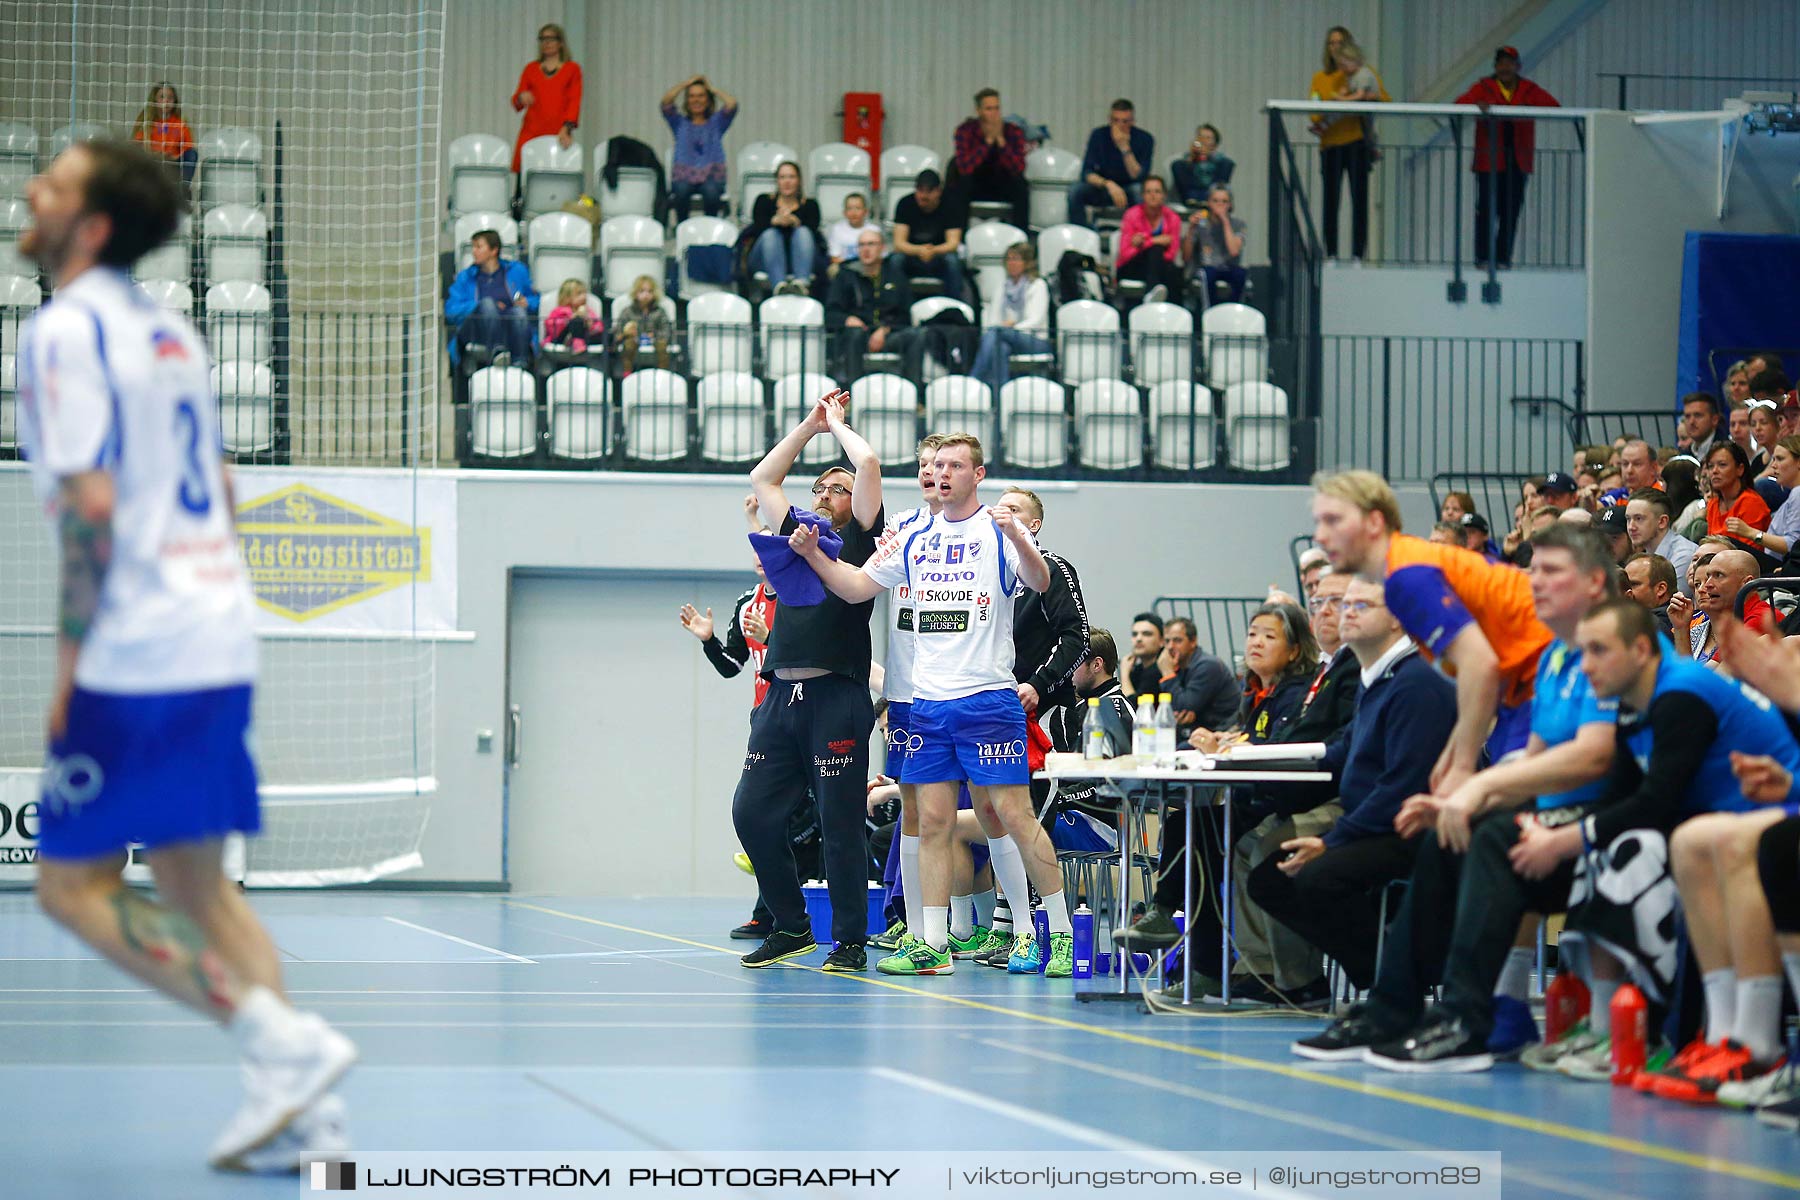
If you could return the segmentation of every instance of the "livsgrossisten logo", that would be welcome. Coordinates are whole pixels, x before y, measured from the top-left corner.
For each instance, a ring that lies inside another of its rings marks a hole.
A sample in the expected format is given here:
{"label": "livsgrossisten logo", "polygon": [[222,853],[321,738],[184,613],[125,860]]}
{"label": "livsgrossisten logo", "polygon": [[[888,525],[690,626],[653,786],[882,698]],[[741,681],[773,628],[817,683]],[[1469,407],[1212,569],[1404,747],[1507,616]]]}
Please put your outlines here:
{"label": "livsgrossisten logo", "polygon": [[305,621],[409,584],[431,581],[430,530],[376,513],[299,482],[243,504],[238,509],[238,539],[256,600],[262,607],[295,621]]}

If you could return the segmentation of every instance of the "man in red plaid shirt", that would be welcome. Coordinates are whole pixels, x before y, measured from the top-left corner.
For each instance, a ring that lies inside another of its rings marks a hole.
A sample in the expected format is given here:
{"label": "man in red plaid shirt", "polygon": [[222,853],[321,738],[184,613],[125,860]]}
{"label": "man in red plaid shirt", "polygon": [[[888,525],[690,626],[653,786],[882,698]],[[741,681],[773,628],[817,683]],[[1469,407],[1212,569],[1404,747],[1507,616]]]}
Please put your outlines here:
{"label": "man in red plaid shirt", "polygon": [[1011,224],[1024,231],[1029,225],[1029,190],[1024,176],[1027,148],[1023,130],[1017,125],[1003,120],[999,92],[992,88],[984,88],[975,95],[976,115],[960,124],[955,131],[951,191],[965,210],[971,200],[1005,202],[1012,206]]}

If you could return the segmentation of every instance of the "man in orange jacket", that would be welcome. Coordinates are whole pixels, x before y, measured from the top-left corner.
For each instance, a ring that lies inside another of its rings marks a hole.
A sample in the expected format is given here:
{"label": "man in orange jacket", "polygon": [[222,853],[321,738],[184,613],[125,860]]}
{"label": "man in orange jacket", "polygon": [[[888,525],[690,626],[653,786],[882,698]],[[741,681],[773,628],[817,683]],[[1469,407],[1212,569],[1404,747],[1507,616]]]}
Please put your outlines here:
{"label": "man in orange jacket", "polygon": [[[1527,183],[1534,166],[1535,121],[1527,119],[1495,119],[1485,116],[1477,118],[1473,171],[1476,175],[1475,256],[1477,266],[1486,266],[1490,259],[1500,268],[1510,267],[1515,233]],[[1519,50],[1503,45],[1495,53],[1493,74],[1476,82],[1455,103],[1480,105],[1486,108],[1560,106],[1557,100],[1544,89],[1521,75]]]}

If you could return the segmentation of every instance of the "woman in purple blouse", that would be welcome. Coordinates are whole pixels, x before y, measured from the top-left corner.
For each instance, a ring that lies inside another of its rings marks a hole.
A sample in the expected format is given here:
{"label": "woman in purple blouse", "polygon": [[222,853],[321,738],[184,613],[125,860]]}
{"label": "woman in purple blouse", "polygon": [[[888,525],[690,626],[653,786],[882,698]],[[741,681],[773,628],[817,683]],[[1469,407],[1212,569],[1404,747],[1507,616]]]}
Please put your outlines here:
{"label": "woman in purple blouse", "polygon": [[[738,110],[737,98],[712,85],[703,75],[696,75],[670,88],[660,101],[661,112],[674,133],[675,145],[670,176],[672,205],[678,221],[688,216],[691,199],[696,193],[701,197],[704,213],[709,216],[723,215],[727,167],[722,141]],[[676,108],[676,96],[682,95],[684,110]]]}

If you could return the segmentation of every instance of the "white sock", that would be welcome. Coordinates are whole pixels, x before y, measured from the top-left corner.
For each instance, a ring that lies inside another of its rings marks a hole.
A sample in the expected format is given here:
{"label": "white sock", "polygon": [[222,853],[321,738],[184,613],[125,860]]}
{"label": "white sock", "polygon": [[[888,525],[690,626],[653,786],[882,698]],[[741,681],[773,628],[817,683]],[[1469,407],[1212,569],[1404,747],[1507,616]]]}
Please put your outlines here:
{"label": "white sock", "polygon": [[1611,1004],[1615,994],[1623,981],[1619,979],[1594,979],[1589,982],[1591,1003],[1588,1019],[1590,1029],[1597,1034],[1610,1036]]}
{"label": "white sock", "polygon": [[917,835],[906,835],[901,833],[899,849],[901,878],[906,922],[908,930],[916,935],[924,924],[919,862],[920,856],[920,841]]}
{"label": "white sock", "polygon": [[1008,834],[995,838],[990,838],[988,843],[992,867],[1000,890],[1006,895],[1013,910],[1016,928],[1029,929],[1031,925],[1030,886],[1020,853],[1013,839]]}
{"label": "white sock", "polygon": [[924,906],[923,911],[923,931],[922,938],[930,947],[941,952],[946,950],[948,945],[948,908],[940,906]]}
{"label": "white sock", "polygon": [[1536,957],[1535,948],[1513,947],[1509,953],[1495,988],[1495,995],[1522,1001],[1527,1000],[1530,976]]}
{"label": "white sock", "polygon": [[993,918],[992,927],[996,930],[1010,935],[1013,931],[1013,921],[1010,903],[1004,896],[996,896],[993,909]]}
{"label": "white sock", "polygon": [[1800,952],[1782,953],[1781,959],[1783,967],[1789,986],[1796,998],[1797,1003],[1800,1003]]}
{"label": "white sock", "polygon": [[1723,968],[1703,973],[1703,983],[1707,1017],[1705,1037],[1708,1044],[1715,1044],[1733,1033],[1735,1024],[1736,974],[1733,968]]}
{"label": "white sock", "polygon": [[973,931],[973,915],[974,907],[972,895],[954,895],[950,898],[949,921],[949,930],[951,935],[959,940],[967,941]]}
{"label": "white sock", "polygon": [[242,994],[228,1027],[239,1045],[240,1053],[249,1056],[262,1036],[282,1030],[296,1015],[293,1009],[269,988],[254,984]]}
{"label": "white sock", "polygon": [[1041,906],[1047,915],[1048,929],[1051,934],[1072,933],[1072,927],[1066,904],[1064,892],[1059,888],[1056,892],[1043,895],[1041,899]]}
{"label": "white sock", "polygon": [[1733,1039],[1749,1049],[1757,1062],[1769,1062],[1781,1053],[1780,1020],[1783,992],[1782,981],[1779,975],[1738,978],[1736,989]]}
{"label": "white sock", "polygon": [[996,903],[996,891],[991,888],[986,891],[975,893],[972,899],[975,912],[974,924],[979,927],[993,928]]}

